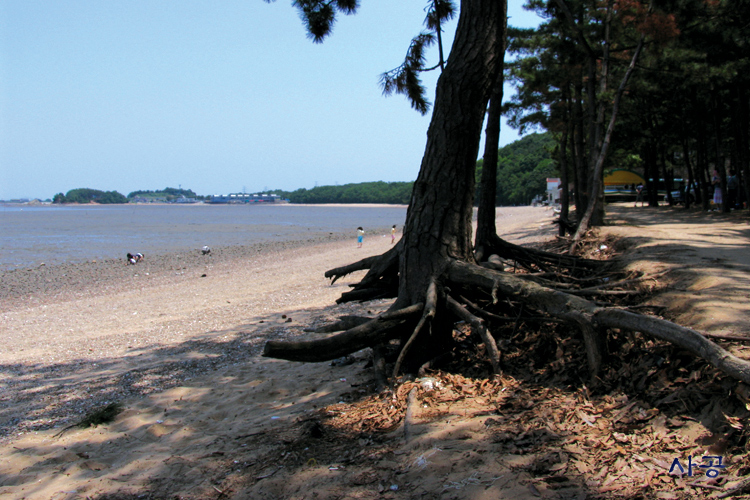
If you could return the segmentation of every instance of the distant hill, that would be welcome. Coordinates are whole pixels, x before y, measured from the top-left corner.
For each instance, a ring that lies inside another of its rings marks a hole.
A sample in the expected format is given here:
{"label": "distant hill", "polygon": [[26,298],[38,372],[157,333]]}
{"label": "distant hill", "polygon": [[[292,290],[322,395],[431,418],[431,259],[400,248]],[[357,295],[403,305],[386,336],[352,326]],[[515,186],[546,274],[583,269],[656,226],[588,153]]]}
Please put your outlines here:
{"label": "distant hill", "polygon": [[409,204],[413,182],[379,182],[371,182],[347,184],[336,186],[320,186],[309,189],[299,189],[292,192],[274,191],[272,192],[289,199],[291,203],[319,204],[324,203],[339,203],[343,204],[352,203],[395,204]]}
{"label": "distant hill", "polygon": [[[552,159],[552,151],[556,143],[551,133],[537,133],[528,135],[499,149],[496,205],[501,206],[526,205],[537,195],[544,194],[546,190],[546,178],[559,176],[557,162]],[[481,178],[481,170],[483,166],[483,160],[478,160],[477,179]]]}
{"label": "distant hill", "polygon": [[158,191],[144,190],[134,191],[128,194],[127,198],[131,200],[133,199],[140,198],[150,200],[166,201],[168,202],[182,197],[197,200],[203,199],[204,197],[198,195],[190,189],[181,189],[168,187]]}

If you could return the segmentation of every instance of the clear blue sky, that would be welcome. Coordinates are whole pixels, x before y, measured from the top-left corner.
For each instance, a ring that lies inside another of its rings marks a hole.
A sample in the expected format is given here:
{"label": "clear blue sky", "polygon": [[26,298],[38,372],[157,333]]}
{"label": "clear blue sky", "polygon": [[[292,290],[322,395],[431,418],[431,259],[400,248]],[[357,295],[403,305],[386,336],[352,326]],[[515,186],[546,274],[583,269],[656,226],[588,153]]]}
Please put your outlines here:
{"label": "clear blue sky", "polygon": [[[340,17],[332,36],[322,44],[313,44],[307,37],[296,11],[288,0],[268,4],[260,0],[195,1],[175,0],[113,2],[105,0],[4,0],[0,2],[0,200],[24,197],[51,198],[55,193],[81,187],[128,192],[182,186],[202,195],[244,191],[252,192],[370,181],[410,181],[416,178],[424,148],[429,116],[419,116],[402,96],[383,97],[379,85],[380,74],[399,65],[411,39],[423,26],[425,0],[362,0],[358,14]],[[510,7],[511,25],[536,26],[538,19],[514,1]],[[518,139],[516,132],[503,125],[502,144]],[[425,77],[432,97],[437,74]],[[456,24],[447,27],[449,42]]]}

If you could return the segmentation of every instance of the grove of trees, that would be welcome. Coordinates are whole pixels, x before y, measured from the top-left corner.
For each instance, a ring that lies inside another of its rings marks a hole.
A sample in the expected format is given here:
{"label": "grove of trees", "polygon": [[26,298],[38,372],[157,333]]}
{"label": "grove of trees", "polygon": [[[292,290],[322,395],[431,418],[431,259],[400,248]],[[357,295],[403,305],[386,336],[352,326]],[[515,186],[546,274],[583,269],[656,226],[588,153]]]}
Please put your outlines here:
{"label": "grove of trees", "polygon": [[[604,212],[601,189],[603,168],[617,168],[620,158],[640,158],[651,206],[657,206],[657,180],[664,179],[667,196],[680,187],[672,182],[676,176],[685,180],[685,191],[692,192],[704,210],[709,208],[712,191],[711,179],[714,168],[726,199],[728,172],[733,169],[742,185],[734,201],[748,200],[750,175],[748,157],[750,150],[748,119],[750,100],[747,90],[750,66],[750,27],[740,20],[750,15],[749,3],[718,0],[657,0],[650,2],[627,0],[596,2],[585,0],[530,0],[527,5],[545,19],[537,30],[509,29],[509,51],[514,57],[507,74],[518,90],[505,109],[515,127],[541,126],[555,135],[562,176],[574,187],[571,203],[579,218],[591,207],[595,225],[601,222]],[[718,208],[730,211],[729,202]]]}
{"label": "grove of trees", "polygon": [[204,197],[198,195],[190,189],[173,188],[167,187],[159,191],[145,190],[140,190],[134,191],[128,194],[126,198],[131,199],[136,197],[153,198],[162,198],[170,201],[183,196],[186,198],[200,199]]}

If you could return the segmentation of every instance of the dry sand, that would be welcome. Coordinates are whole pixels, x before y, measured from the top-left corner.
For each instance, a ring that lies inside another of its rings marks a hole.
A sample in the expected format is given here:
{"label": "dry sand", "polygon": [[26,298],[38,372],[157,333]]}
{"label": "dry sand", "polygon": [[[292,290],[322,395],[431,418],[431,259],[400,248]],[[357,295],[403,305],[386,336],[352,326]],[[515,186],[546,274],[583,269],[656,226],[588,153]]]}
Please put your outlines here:
{"label": "dry sand", "polygon": [[[498,457],[486,439],[487,413],[456,412],[446,420],[423,422],[413,443],[376,447],[382,438],[364,439],[342,451],[333,438],[295,447],[306,418],[322,408],[356,399],[371,381],[364,352],[343,365],[292,363],[259,357],[264,340],[302,335],[302,329],[349,313],[376,313],[388,307],[389,301],[333,306],[336,298],[362,275],[358,273],[329,286],[323,271],[390,248],[390,237],[368,235],[361,250],[353,240],[307,243],[301,246],[214,249],[209,257],[196,254],[150,257],[136,267],[113,261],[15,271],[0,276],[0,327],[3,337],[0,408],[0,497],[37,499],[136,498],[553,498],[559,493],[515,471],[517,456]],[[721,334],[750,335],[748,320],[750,231],[746,215],[682,214],[670,209],[636,211],[620,205],[611,209],[616,225],[602,230],[628,240],[630,266],[681,267],[677,287],[659,298],[685,324]],[[499,209],[498,229],[505,238],[520,243],[534,243],[553,237],[552,212],[544,208]],[[124,410],[111,425],[59,432],[94,408],[112,401],[123,401]],[[353,457],[367,458],[371,466],[347,469]],[[592,488],[571,490],[571,498],[585,498]],[[286,467],[301,460],[305,468]]]}

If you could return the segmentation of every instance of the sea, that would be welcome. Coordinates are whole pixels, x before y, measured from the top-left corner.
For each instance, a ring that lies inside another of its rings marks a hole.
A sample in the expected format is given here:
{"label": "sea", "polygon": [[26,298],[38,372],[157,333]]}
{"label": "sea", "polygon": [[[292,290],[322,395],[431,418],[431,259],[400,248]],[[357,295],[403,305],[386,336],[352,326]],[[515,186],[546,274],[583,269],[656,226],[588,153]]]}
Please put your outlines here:
{"label": "sea", "polygon": [[401,230],[406,216],[406,206],[378,206],[263,204],[221,205],[199,204],[119,205],[77,205],[73,206],[0,204],[0,271],[46,264],[69,263],[111,258],[124,258],[125,254],[139,252],[145,255],[197,250],[205,246],[214,247],[308,240],[333,234],[351,234],[354,240],[358,226],[364,227],[367,235],[390,234],[390,227],[395,223]]}

